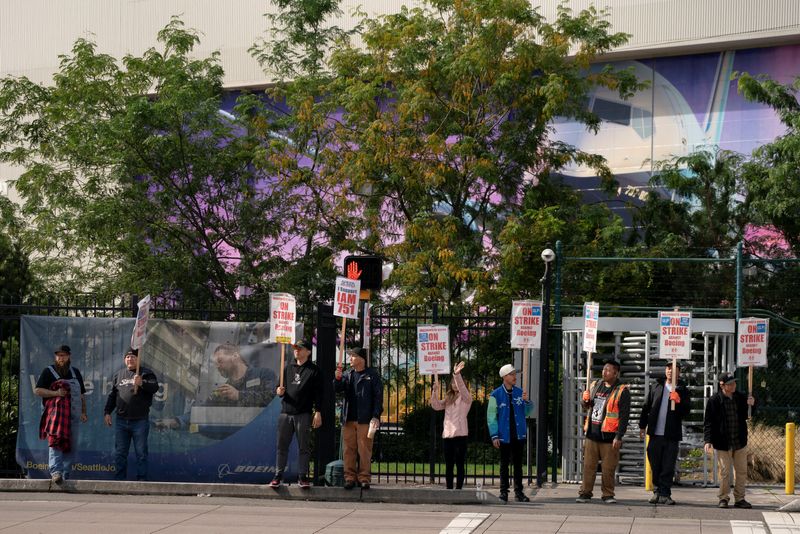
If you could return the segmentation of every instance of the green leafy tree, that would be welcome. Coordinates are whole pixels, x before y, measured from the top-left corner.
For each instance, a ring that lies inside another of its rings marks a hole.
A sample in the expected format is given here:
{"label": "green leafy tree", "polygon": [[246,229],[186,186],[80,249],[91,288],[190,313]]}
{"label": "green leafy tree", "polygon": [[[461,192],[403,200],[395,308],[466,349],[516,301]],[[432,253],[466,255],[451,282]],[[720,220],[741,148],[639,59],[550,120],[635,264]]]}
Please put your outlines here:
{"label": "green leafy tree", "polygon": [[[30,224],[23,232],[27,250],[35,254],[34,268],[48,283],[48,289],[179,295],[187,302],[203,304],[221,299],[231,305],[238,300],[237,288],[244,285],[259,294],[275,288],[291,290],[285,277],[308,252],[306,244],[315,234],[307,231],[306,192],[271,172],[276,155],[258,98],[243,94],[232,114],[221,111],[226,94],[222,87],[223,72],[217,54],[197,60],[192,53],[200,38],[175,18],[157,35],[160,45],[139,56],[128,55],[120,60],[98,52],[92,41],[77,40],[70,55],[64,55],[51,86],[39,86],[22,77],[0,80],[0,160],[23,168],[16,186],[24,201],[21,214]],[[309,271],[306,261],[304,279],[329,279],[330,253],[314,256],[317,267]]]}
{"label": "green leafy tree", "polygon": [[800,254],[800,104],[797,99],[797,91],[800,86],[800,78],[796,78],[792,83],[784,85],[766,77],[756,77],[746,73],[738,74],[738,91],[748,100],[766,105],[775,111],[786,131],[771,142],[761,145],[753,151],[752,157],[744,167],[743,180],[747,190],[749,206],[752,210],[753,222],[771,226],[778,230],[783,236],[795,255]]}
{"label": "green leafy tree", "polygon": [[439,0],[364,23],[363,47],[340,45],[330,59],[333,77],[327,93],[341,111],[332,135],[333,150],[327,155],[331,181],[349,184],[349,235],[355,247],[380,254],[397,264],[391,280],[401,291],[401,301],[418,304],[432,299],[452,303],[461,301],[479,287],[492,283],[490,259],[504,225],[519,209],[526,186],[539,175],[574,161],[592,166],[609,186],[614,182],[602,159],[550,140],[555,116],[572,117],[594,130],[600,120],[585,109],[585,96],[596,86],[610,87],[625,98],[640,86],[631,73],[604,68],[593,74],[587,69],[591,60],[627,40],[625,34],[611,33],[602,15],[591,9],[575,14],[563,6],[554,22],[547,22],[529,2],[502,0],[496,2]]}

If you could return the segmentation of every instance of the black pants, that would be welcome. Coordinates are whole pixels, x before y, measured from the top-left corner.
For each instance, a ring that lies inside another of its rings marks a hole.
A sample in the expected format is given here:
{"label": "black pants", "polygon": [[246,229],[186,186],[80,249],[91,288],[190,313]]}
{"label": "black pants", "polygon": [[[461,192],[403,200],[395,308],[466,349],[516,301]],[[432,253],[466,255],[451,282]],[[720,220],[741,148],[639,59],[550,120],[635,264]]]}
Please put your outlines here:
{"label": "black pants", "polygon": [[525,441],[513,439],[510,444],[500,443],[500,450],[501,459],[500,466],[500,492],[507,494],[509,489],[509,459],[513,460],[514,476],[514,490],[516,494],[523,493],[523,485],[522,481],[523,477],[522,467],[522,463]]}
{"label": "black pants", "polygon": [[454,464],[457,472],[456,485],[456,489],[462,489],[465,478],[465,460],[467,449],[467,436],[457,436],[459,437],[443,438],[443,449],[446,466],[445,476],[447,489],[453,489]]}
{"label": "black pants", "polygon": [[278,417],[277,431],[276,476],[282,476],[287,465],[288,451],[293,435],[297,438],[299,452],[297,466],[299,479],[308,476],[310,457],[310,446],[312,413],[305,413],[293,415],[282,413]]}
{"label": "black pants", "polygon": [[676,462],[678,455],[679,441],[667,439],[662,436],[650,436],[649,443],[647,449],[647,454],[653,476],[653,483],[655,488],[655,492],[662,496],[671,496],[671,489],[673,482]]}

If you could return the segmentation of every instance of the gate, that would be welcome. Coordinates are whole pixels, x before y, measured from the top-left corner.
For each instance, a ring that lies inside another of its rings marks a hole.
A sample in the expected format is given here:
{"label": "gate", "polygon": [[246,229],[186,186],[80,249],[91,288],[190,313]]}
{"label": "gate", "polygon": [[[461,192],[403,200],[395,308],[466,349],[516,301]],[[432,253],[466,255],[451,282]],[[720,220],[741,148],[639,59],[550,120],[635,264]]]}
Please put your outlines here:
{"label": "gate", "polygon": [[[592,379],[599,379],[604,359],[612,357],[621,362],[621,379],[629,385],[631,393],[631,409],[630,422],[623,443],[617,475],[620,482],[642,483],[644,479],[645,451],[644,441],[639,438],[638,419],[652,381],[665,375],[663,369],[672,360],[658,359],[658,318],[601,317],[598,332],[598,353],[593,360]],[[686,362],[681,377],[687,384],[692,400],[691,412],[684,421],[684,437],[681,443],[676,477],[685,482],[706,485],[717,483],[714,460],[703,453],[703,414],[707,399],[716,392],[717,377],[723,372],[732,372],[735,368],[734,337],[735,322],[731,319],[713,319],[693,318],[692,360]],[[562,409],[563,431],[562,478],[564,482],[580,483],[582,476],[582,427],[584,414],[581,404],[581,393],[588,388],[586,377],[586,355],[582,351],[583,317],[566,317],[563,321],[562,346]]]}

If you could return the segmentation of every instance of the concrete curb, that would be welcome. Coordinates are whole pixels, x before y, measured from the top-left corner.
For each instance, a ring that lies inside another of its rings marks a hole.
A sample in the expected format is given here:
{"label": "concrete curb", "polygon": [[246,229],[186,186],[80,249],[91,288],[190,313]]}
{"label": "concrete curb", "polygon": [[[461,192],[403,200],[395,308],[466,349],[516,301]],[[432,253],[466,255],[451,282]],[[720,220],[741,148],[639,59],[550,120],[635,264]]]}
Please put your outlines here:
{"label": "concrete curb", "polygon": [[490,497],[487,492],[466,490],[456,491],[439,488],[414,487],[414,488],[373,486],[367,490],[356,488],[348,491],[342,488],[326,487],[314,487],[304,490],[295,485],[284,485],[276,489],[263,485],[214,483],[216,484],[116,481],[66,480],[59,486],[46,479],[0,479],[0,492],[74,493],[91,494],[144,495],[219,497],[231,497],[278,500],[347,502],[384,502],[413,504],[417,503],[432,504],[482,504]]}

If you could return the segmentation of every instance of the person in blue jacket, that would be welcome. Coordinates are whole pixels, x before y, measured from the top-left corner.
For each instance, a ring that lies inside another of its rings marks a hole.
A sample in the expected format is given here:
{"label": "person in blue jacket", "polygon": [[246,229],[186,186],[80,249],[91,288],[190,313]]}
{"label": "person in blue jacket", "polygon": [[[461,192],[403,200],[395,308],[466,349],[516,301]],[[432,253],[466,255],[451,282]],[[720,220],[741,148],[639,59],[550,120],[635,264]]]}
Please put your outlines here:
{"label": "person in blue jacket", "polygon": [[507,502],[509,486],[509,460],[513,459],[514,469],[514,488],[516,500],[520,502],[529,502],[529,498],[524,494],[523,487],[522,459],[527,435],[527,428],[526,419],[532,411],[534,405],[529,401],[527,392],[516,386],[516,370],[512,364],[507,364],[501,367],[499,374],[503,381],[502,385],[493,391],[490,396],[487,411],[487,421],[490,435],[494,447],[500,449],[501,456],[500,471],[500,499]]}

